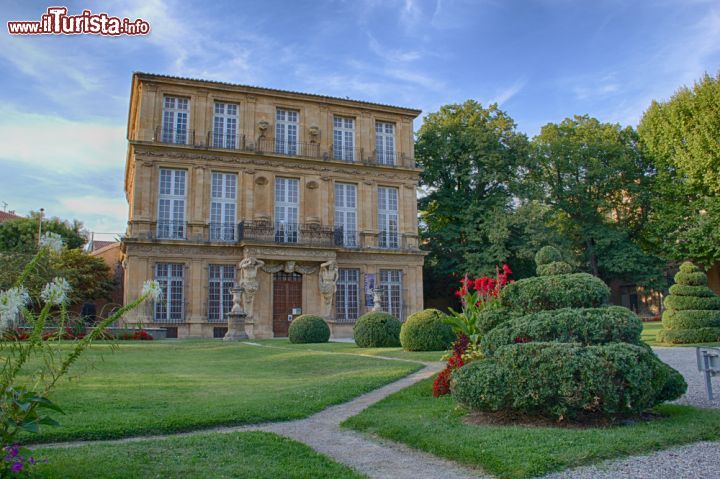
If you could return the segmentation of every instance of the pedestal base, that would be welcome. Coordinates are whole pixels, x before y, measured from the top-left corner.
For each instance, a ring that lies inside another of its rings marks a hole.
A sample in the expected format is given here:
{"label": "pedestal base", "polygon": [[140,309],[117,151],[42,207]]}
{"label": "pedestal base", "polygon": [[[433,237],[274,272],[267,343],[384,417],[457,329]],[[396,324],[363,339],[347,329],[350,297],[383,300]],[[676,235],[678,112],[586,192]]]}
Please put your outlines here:
{"label": "pedestal base", "polygon": [[249,339],[249,337],[247,333],[243,330],[237,331],[232,331],[229,329],[223,338],[223,341],[233,341]]}
{"label": "pedestal base", "polygon": [[238,313],[236,312],[230,312],[228,315],[228,329],[223,339],[225,341],[233,341],[249,339],[249,337],[245,328],[245,319],[247,315],[243,312]]}

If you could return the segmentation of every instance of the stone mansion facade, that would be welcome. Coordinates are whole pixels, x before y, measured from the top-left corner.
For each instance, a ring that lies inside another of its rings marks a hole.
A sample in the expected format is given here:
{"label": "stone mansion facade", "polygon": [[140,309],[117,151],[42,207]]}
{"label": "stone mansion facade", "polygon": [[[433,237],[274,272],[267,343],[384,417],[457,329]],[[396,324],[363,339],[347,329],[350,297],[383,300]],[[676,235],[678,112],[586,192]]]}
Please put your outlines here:
{"label": "stone mansion facade", "polygon": [[416,191],[420,172],[413,158],[413,120],[420,114],[418,110],[316,95],[135,72],[132,81],[127,133],[128,145],[124,186],[129,207],[128,229],[122,243],[125,303],[137,298],[145,280],[157,278],[163,289],[163,299],[133,312],[124,321],[168,329],[168,337],[223,337],[232,300],[229,288],[237,283],[245,289],[242,301],[247,314],[247,331],[255,338],[287,336],[289,323],[300,314],[319,314],[327,319],[334,337],[351,337],[354,320],[373,307],[373,289],[380,290],[381,308],[401,319],[423,307],[422,272],[424,254],[419,250]]}

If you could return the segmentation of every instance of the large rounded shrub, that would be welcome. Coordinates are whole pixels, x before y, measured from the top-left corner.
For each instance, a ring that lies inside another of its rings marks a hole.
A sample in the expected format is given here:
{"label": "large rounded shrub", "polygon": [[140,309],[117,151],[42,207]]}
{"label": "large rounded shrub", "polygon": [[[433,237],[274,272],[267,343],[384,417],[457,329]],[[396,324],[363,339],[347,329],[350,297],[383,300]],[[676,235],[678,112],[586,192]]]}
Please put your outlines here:
{"label": "large rounded shrub", "polygon": [[500,323],[483,337],[481,347],[485,357],[468,364],[453,372],[450,391],[462,405],[484,411],[504,411],[561,418],[634,414],[667,400],[678,399],[688,387],[680,374],[657,358],[653,351],[639,339],[643,324],[629,309],[616,306],[604,306],[609,297],[609,288],[599,279],[586,273],[568,274],[556,249],[544,248],[536,256],[538,271],[547,275],[520,280],[503,288],[500,297],[503,308],[519,317]]}
{"label": "large rounded shrub", "polygon": [[685,262],[680,266],[680,270],[675,276],[676,283],[670,289],[670,295],[665,298],[664,303],[665,308],[662,319],[663,328],[658,334],[657,338],[660,342],[678,344],[712,342],[720,340],[720,297],[714,294],[707,286],[707,277],[698,267],[689,262]]}
{"label": "large rounded shrub", "polygon": [[354,339],[358,347],[393,347],[400,346],[400,339],[399,339],[401,324],[397,319],[387,312],[381,312],[379,311],[366,313],[358,319],[353,328]]}
{"label": "large rounded shrub", "polygon": [[505,286],[500,293],[501,302],[505,307],[523,314],[531,313],[546,310],[552,310],[571,307],[597,307],[607,303],[611,291],[604,282],[595,276],[585,273],[575,273],[525,278]]}
{"label": "large rounded shrub", "polygon": [[563,258],[561,253],[556,247],[552,246],[546,246],[537,251],[534,259],[537,266],[539,266],[557,262],[563,262]]}
{"label": "large rounded shrub", "polygon": [[413,314],[402,324],[400,332],[400,342],[403,348],[408,351],[438,351],[447,349],[452,343],[455,337],[451,327],[442,320],[447,316],[436,309],[427,309]]}
{"label": "large rounded shrub", "polygon": [[321,343],[328,342],[330,335],[330,328],[324,319],[320,316],[308,315],[301,315],[292,321],[289,327],[288,336],[291,343]]}
{"label": "large rounded shrub", "polygon": [[597,345],[615,342],[620,342],[641,345],[642,322],[635,313],[624,307],[611,306],[603,308],[570,308],[553,311],[545,311],[532,314],[507,322],[490,331],[481,341],[481,348],[485,354],[491,354],[500,347],[511,344],[527,342],[546,342],[579,343],[583,345]]}
{"label": "large rounded shrub", "polygon": [[490,360],[475,361],[452,373],[452,394],[462,404],[470,408],[486,411],[512,410],[521,413],[559,418],[582,418],[586,416],[607,416],[639,413],[664,401],[674,399],[683,394],[687,386],[680,374],[660,361],[649,348],[623,343],[616,343],[599,346],[584,346],[568,343],[529,343],[508,345],[499,348]]}

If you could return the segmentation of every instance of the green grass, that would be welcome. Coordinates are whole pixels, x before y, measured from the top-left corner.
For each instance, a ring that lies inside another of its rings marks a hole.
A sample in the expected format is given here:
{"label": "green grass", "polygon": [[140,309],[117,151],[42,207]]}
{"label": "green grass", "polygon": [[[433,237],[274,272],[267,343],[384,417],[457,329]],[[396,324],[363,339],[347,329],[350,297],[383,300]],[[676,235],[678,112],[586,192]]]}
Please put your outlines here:
{"label": "green grass", "polygon": [[675,344],[661,343],[657,341],[657,334],[662,328],[662,322],[658,321],[652,322],[643,322],[643,329],[641,335],[643,341],[651,346],[656,347],[658,346],[663,347],[683,347],[706,346],[720,346],[720,342],[694,344]]}
{"label": "green grass", "polygon": [[501,478],[523,478],[536,476],[563,469],[633,454],[641,454],[679,444],[720,438],[720,411],[665,404],[657,409],[668,417],[634,425],[589,429],[516,426],[483,426],[467,425],[462,422],[463,413],[451,397],[433,398],[431,392],[431,378],[392,395],[345,422],[345,426],[407,444],[439,456],[480,468]]}
{"label": "green grass", "polygon": [[389,348],[360,348],[353,343],[345,343],[335,342],[311,344],[293,344],[285,339],[273,339],[271,340],[254,340],[254,342],[270,346],[306,350],[322,351],[327,352],[389,357],[408,360],[429,362],[440,361],[446,351],[416,352],[408,352],[399,347]]}
{"label": "green grass", "polygon": [[34,467],[40,478],[86,478],[109,479],[132,478],[180,478],[197,477],[220,478],[298,478],[326,478],[357,479],[363,477],[346,466],[337,463],[302,444],[274,434],[258,432],[243,432],[227,434],[203,434],[195,436],[160,440],[151,440],[122,444],[93,445],[67,449],[36,449],[34,453],[40,458],[47,458],[50,462]]}
{"label": "green grass", "polygon": [[50,398],[63,408],[66,414],[56,416],[62,427],[44,427],[39,435],[25,436],[24,441],[41,442],[76,439],[102,439],[183,431],[220,425],[231,425],[295,419],[305,417],[334,404],[345,402],[363,393],[370,391],[419,369],[422,365],[400,361],[390,361],[344,354],[330,354],[299,348],[287,350],[206,340],[194,341],[122,342],[117,351],[110,351],[110,345],[97,345],[86,353],[73,371],[77,376],[62,381]]}

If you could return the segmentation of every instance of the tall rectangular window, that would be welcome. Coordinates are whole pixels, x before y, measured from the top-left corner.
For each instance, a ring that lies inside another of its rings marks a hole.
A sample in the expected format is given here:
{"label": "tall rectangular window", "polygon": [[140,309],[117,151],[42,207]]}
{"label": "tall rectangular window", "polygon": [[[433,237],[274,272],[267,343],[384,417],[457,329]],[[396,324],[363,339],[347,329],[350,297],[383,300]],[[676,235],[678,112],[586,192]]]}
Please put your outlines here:
{"label": "tall rectangular window", "polygon": [[358,246],[357,230],[357,185],[342,183],[335,183],[335,228],[342,228],[342,245],[346,247],[354,247]]}
{"label": "tall rectangular window", "polygon": [[395,125],[391,123],[378,121],[375,123],[376,135],[376,150],[377,160],[379,164],[390,165],[395,165],[395,139],[394,135],[395,131]]}
{"label": "tall rectangular window", "polygon": [[359,281],[360,273],[358,269],[346,269],[340,268],[338,271],[338,276],[336,294],[336,321],[346,321],[351,322],[357,320],[359,313]]}
{"label": "tall rectangular window", "polygon": [[170,96],[164,96],[162,124],[162,142],[166,143],[181,144],[188,144],[189,100],[190,99]]}
{"label": "tall rectangular window", "polygon": [[235,237],[236,217],[237,174],[227,173],[213,172],[211,183],[210,235],[210,241],[234,241]]}
{"label": "tall rectangular window", "polygon": [[351,118],[335,116],[333,119],[333,145],[334,159],[352,162],[354,159],[354,144],[355,120]]}
{"label": "tall rectangular window", "polygon": [[391,249],[399,247],[398,227],[398,189],[390,187],[378,187],[378,215],[379,237],[378,245],[382,248],[389,248]]}
{"label": "tall rectangular window", "polygon": [[235,104],[219,102],[214,102],[214,112],[212,138],[212,145],[217,148],[223,148],[234,149],[238,147],[238,106]]}
{"label": "tall rectangular window", "polygon": [[162,294],[155,303],[154,308],[154,321],[167,323],[182,322],[184,319],[184,264],[158,263],[155,267],[155,278],[158,282],[161,288]]}
{"label": "tall rectangular window", "polygon": [[186,233],[185,213],[186,183],[186,171],[173,169],[160,169],[160,176],[157,223],[157,237],[160,239],[185,239]]}
{"label": "tall rectangular window", "polygon": [[275,152],[290,155],[297,155],[298,147],[298,127],[299,113],[296,111],[281,109],[276,109],[276,116],[275,139]]}
{"label": "tall rectangular window", "polygon": [[233,304],[230,288],[234,287],[235,281],[235,265],[218,265],[210,264],[208,268],[208,322],[225,322]]}
{"label": "tall rectangular window", "polygon": [[382,301],[381,305],[383,310],[391,314],[402,321],[402,270],[380,270],[380,283],[382,294]]}
{"label": "tall rectangular window", "polygon": [[297,243],[298,239],[299,186],[299,180],[288,178],[276,178],[275,185],[275,241],[282,243]]}

